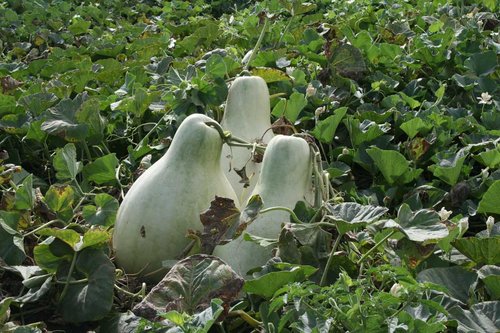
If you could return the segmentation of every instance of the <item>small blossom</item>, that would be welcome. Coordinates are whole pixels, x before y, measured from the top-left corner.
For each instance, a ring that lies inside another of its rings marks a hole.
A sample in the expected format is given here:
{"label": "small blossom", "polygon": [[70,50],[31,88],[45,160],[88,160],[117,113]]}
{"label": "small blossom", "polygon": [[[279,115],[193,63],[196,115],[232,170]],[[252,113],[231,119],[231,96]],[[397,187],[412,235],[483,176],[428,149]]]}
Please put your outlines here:
{"label": "small blossom", "polygon": [[404,286],[398,283],[395,283],[391,288],[389,293],[395,297],[401,297],[403,293],[405,290]]}
{"label": "small blossom", "polygon": [[317,90],[316,88],[311,85],[313,84],[309,84],[307,88],[306,89],[306,96],[309,97],[310,97],[315,95]]}
{"label": "small blossom", "polygon": [[494,218],[491,216],[489,216],[486,221],[486,226],[488,234],[490,236],[493,229],[493,225],[494,227],[495,222]]}
{"label": "small blossom", "polygon": [[481,97],[477,97],[478,101],[479,99],[479,104],[492,104],[492,96],[487,92],[483,92],[485,93],[481,93]]}
{"label": "small blossom", "polygon": [[438,214],[440,217],[441,221],[446,221],[451,216],[452,212],[453,211],[447,211],[443,206],[438,213]]}
{"label": "small blossom", "polygon": [[326,111],[326,107],[324,106],[320,107],[318,107],[315,111],[315,118],[318,119],[320,115]]}

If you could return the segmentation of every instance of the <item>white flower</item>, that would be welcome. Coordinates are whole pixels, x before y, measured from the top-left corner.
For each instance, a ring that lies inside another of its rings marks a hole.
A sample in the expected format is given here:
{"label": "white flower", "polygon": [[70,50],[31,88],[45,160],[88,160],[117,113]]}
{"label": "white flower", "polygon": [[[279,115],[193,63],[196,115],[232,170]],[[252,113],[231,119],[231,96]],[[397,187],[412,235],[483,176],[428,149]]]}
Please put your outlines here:
{"label": "white flower", "polygon": [[401,297],[403,294],[405,290],[404,286],[398,283],[395,283],[391,288],[389,293],[395,297]]}
{"label": "white flower", "polygon": [[443,206],[438,213],[438,214],[440,217],[441,221],[446,221],[451,216],[452,212],[453,211],[447,211]]}
{"label": "white flower", "polygon": [[306,89],[306,96],[309,97],[310,97],[315,95],[317,90],[313,85],[309,83],[308,87]]}
{"label": "white flower", "polygon": [[488,232],[488,235],[490,235],[493,229],[493,227],[495,223],[494,217],[490,216],[487,219],[486,223],[486,227]]}
{"label": "white flower", "polygon": [[479,99],[479,104],[492,104],[492,96],[487,92],[483,92],[485,93],[481,93],[481,97],[477,97],[478,101]]}

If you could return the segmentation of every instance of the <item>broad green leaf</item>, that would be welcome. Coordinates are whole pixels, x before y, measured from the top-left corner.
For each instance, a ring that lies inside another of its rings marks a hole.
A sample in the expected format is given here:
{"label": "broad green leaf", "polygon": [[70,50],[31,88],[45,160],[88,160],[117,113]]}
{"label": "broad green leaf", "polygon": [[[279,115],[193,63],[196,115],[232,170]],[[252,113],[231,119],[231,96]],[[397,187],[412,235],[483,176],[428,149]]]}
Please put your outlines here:
{"label": "broad green leaf", "polygon": [[94,201],[95,205],[88,205],[84,206],[82,210],[82,214],[86,222],[92,225],[111,226],[114,224],[117,212],[119,205],[118,200],[111,196],[105,193],[99,193],[94,197]]}
{"label": "broad green leaf", "polygon": [[333,50],[333,53],[331,59],[331,64],[338,74],[345,77],[354,78],[360,78],[362,74],[366,71],[366,66],[362,55],[360,51],[355,47],[351,45],[347,44],[343,44]]}
{"label": "broad green leaf", "polygon": [[490,149],[482,152],[477,155],[473,157],[482,164],[492,169],[500,167],[500,146],[498,146],[494,149]]}
{"label": "broad green leaf", "polygon": [[347,202],[335,205],[327,204],[328,213],[328,217],[337,224],[337,228],[341,234],[345,234],[347,232],[374,222],[380,219],[388,210],[388,208],[379,206],[367,205],[363,205],[353,202]]}
{"label": "broad green leaf", "polygon": [[487,213],[500,214],[500,206],[499,202],[500,194],[500,180],[496,180],[488,189],[483,195],[478,207],[478,212]]}
{"label": "broad green leaf", "polygon": [[81,111],[85,103],[88,99],[88,95],[84,92],[83,94],[79,94],[73,99],[62,99],[56,106],[49,108],[46,112],[46,120],[42,123],[41,128],[44,131],[50,134],[63,136],[67,141],[74,142],[82,141],[87,137],[89,129],[89,124],[83,123],[79,123],[77,120],[77,113]]}
{"label": "broad green leaf", "polygon": [[108,183],[116,181],[116,169],[119,163],[116,154],[112,153],[98,158],[83,167],[83,175],[90,181],[100,184]]}
{"label": "broad green leaf", "polygon": [[77,161],[76,156],[76,149],[74,143],[68,143],[62,148],[57,148],[53,161],[53,165],[56,172],[56,178],[60,180],[68,180],[66,179],[75,180],[76,176],[82,169],[82,163]]}
{"label": "broad green leaf", "polygon": [[455,240],[452,244],[456,249],[476,263],[479,264],[496,265],[500,265],[500,257],[498,254],[500,250],[500,237],[495,237],[483,238],[471,237],[463,238]]}
{"label": "broad green leaf", "polygon": [[36,93],[31,95],[27,95],[22,97],[18,100],[18,104],[26,108],[27,111],[37,116],[42,114],[46,110],[51,107],[56,103],[58,99],[55,94],[51,93],[39,92],[41,93]]}
{"label": "broad green leaf", "polygon": [[397,223],[391,219],[383,226],[387,228],[396,228],[405,234],[411,241],[424,243],[425,244],[438,242],[436,241],[448,236],[448,230],[445,224],[441,222],[440,216],[436,211],[428,209],[420,209],[416,211],[412,211],[408,204],[402,204],[398,210]]}
{"label": "broad green leaf", "polygon": [[23,281],[23,285],[30,290],[25,294],[20,297],[16,298],[16,301],[23,303],[27,303],[40,301],[53,287],[53,280],[54,276],[51,274],[45,274],[28,279]]}
{"label": "broad green leaf", "polygon": [[400,97],[402,98],[405,103],[409,105],[411,109],[413,109],[418,108],[421,104],[420,102],[402,92],[399,92]]}
{"label": "broad green leaf", "polygon": [[235,299],[240,291],[243,284],[243,279],[236,274],[230,267],[218,258],[214,256],[201,255],[194,255],[180,261],[174,265],[160,283],[138,304],[134,308],[134,313],[145,317],[149,319],[154,319],[157,315],[165,312],[165,308],[191,314],[198,312],[203,309],[209,303],[211,299],[221,297],[228,303]]}
{"label": "broad green leaf", "polygon": [[410,163],[402,154],[395,150],[383,150],[377,147],[373,147],[366,150],[366,151],[389,184],[401,183],[404,184],[414,180],[423,171],[420,169],[414,170],[410,165]]}
{"label": "broad green leaf", "polygon": [[278,117],[285,116],[290,122],[294,123],[297,119],[299,115],[303,108],[307,105],[307,101],[306,96],[302,94],[297,92],[293,92],[290,96],[288,100],[282,99],[277,103],[273,109],[272,114]]}
{"label": "broad green leaf", "polygon": [[483,282],[491,297],[496,300],[500,299],[500,267],[493,265],[485,265],[479,269],[477,273],[479,277]]}
{"label": "broad green leaf", "polygon": [[452,186],[456,184],[459,178],[464,162],[468,155],[468,147],[460,149],[457,153],[451,155],[446,153],[438,154],[437,158],[438,162],[435,164],[428,167],[433,172],[434,176],[439,178],[448,184]]}
{"label": "broad green leaf", "polygon": [[87,33],[88,30],[91,24],[91,21],[79,16],[74,16],[72,19],[71,25],[68,26],[68,30],[74,35],[79,35]]}
{"label": "broad green leaf", "polygon": [[207,59],[206,66],[206,74],[212,77],[224,77],[227,73],[227,69],[224,60],[222,56],[218,54],[213,54]]}
{"label": "broad green leaf", "polygon": [[9,318],[10,313],[10,309],[9,307],[12,302],[15,299],[11,297],[6,297],[0,301],[0,325],[4,326],[3,325]]}
{"label": "broad green leaf", "polygon": [[369,142],[382,135],[390,130],[390,126],[387,124],[378,124],[372,121],[366,120],[360,123],[360,121],[352,116],[349,116],[343,120],[343,121],[349,132],[350,139],[352,143],[353,147],[357,147],[361,144],[365,142]]}
{"label": "broad green leaf", "polygon": [[14,96],[6,95],[0,93],[0,116],[2,116],[6,114],[14,113],[16,108],[16,99]]}
{"label": "broad green leaf", "polygon": [[16,190],[15,201],[15,209],[22,210],[27,210],[32,209],[35,201],[35,196],[33,186],[33,176],[34,175],[30,174],[23,180],[22,185]]}
{"label": "broad green leaf", "polygon": [[93,247],[99,247],[105,245],[109,242],[111,238],[111,234],[105,230],[97,229],[90,229],[83,235],[82,242],[77,245],[76,251],[81,251],[86,248]]}
{"label": "broad green leaf", "polygon": [[75,193],[72,186],[68,185],[52,185],[46,193],[44,199],[45,202],[50,209],[56,213],[62,219],[66,221],[72,218],[73,214],[73,205],[75,198]]}
{"label": "broad green leaf", "polygon": [[487,75],[494,72],[497,66],[497,55],[495,51],[491,50],[492,51],[488,51],[481,53],[476,53],[471,56],[465,60],[464,65],[474,73],[478,76]]}
{"label": "broad green leaf", "polygon": [[189,326],[196,332],[203,333],[209,333],[210,329],[216,322],[223,312],[224,310],[223,301],[217,298],[210,301],[210,306],[201,312],[194,315],[188,322]]}
{"label": "broad green leaf", "polygon": [[491,301],[487,302],[477,303],[471,306],[470,311],[466,310],[459,306],[454,306],[453,308],[449,309],[450,319],[454,319],[458,322],[457,333],[484,332],[496,332],[500,331],[500,322],[498,318],[500,318],[500,301]]}
{"label": "broad green leaf", "polygon": [[[59,310],[64,320],[71,323],[94,321],[104,318],[111,309],[113,302],[115,267],[109,258],[100,250],[88,248],[78,254],[75,266],[77,272],[81,272],[82,276],[77,278],[88,278],[87,282],[69,285],[66,293],[61,300],[59,304]],[[75,277],[67,277],[71,279]]]}
{"label": "broad green leaf", "polygon": [[71,229],[44,228],[38,231],[37,230],[37,234],[43,236],[51,236],[56,238],[62,241],[68,245],[74,250],[76,251],[80,245],[81,241],[81,237],[79,233]]}
{"label": "broad green leaf", "polygon": [[61,263],[71,261],[74,254],[74,252],[70,246],[66,243],[59,239],[55,239],[49,244],[40,244],[34,247],[33,253],[36,264],[41,268],[45,270],[50,273],[55,273],[58,269]]}
{"label": "broad green leaf", "polygon": [[471,287],[477,281],[478,277],[476,273],[468,271],[460,266],[454,266],[450,267],[442,267],[426,269],[417,274],[417,281],[422,282],[430,282],[445,287],[448,291],[448,295],[466,304],[467,304],[472,292]]}
{"label": "broad green leaf", "polygon": [[411,140],[412,139],[418,134],[425,135],[432,129],[432,125],[425,123],[421,118],[415,117],[406,122],[402,123],[400,127],[408,136]]}
{"label": "broad green leaf", "polygon": [[306,265],[291,265],[289,270],[276,271],[265,274],[255,279],[247,280],[243,286],[243,290],[251,294],[255,294],[267,298],[271,298],[274,294],[274,293],[287,284],[297,282],[302,282],[317,271],[317,268]]}
{"label": "broad green leaf", "polygon": [[320,141],[326,143],[331,143],[333,139],[338,126],[343,118],[346,114],[349,108],[346,107],[342,107],[333,111],[334,114],[321,121],[320,120],[311,133]]}
{"label": "broad green leaf", "polygon": [[20,233],[13,229],[4,222],[3,219],[0,219],[0,257],[6,264],[11,265],[20,265],[26,257],[24,249],[24,244],[22,235]]}

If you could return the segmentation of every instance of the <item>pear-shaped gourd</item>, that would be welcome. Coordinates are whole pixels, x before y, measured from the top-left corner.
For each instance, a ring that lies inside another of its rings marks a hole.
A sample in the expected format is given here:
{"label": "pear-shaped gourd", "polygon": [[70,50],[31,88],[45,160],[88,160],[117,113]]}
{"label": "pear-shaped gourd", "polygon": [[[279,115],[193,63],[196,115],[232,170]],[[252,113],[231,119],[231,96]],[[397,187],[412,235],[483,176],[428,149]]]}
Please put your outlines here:
{"label": "pear-shaped gourd", "polygon": [[[305,201],[312,191],[312,175],[311,152],[308,144],[303,138],[290,136],[277,135],[269,143],[264,154],[261,173],[252,195],[259,194],[264,204],[263,209],[278,206],[282,206],[293,209],[298,201]],[[248,270],[265,264],[272,256],[272,250],[244,240],[241,236],[227,244],[216,247],[213,254],[219,257],[226,262],[238,273],[245,277]],[[277,239],[281,230],[281,224],[289,221],[289,213],[281,210],[276,210],[261,214],[247,227],[246,232],[260,237]]]}
{"label": "pear-shaped gourd", "polygon": [[118,264],[127,273],[139,273],[143,275],[158,271],[150,280],[160,280],[166,272],[161,270],[163,261],[176,259],[191,241],[186,236],[188,229],[202,230],[199,214],[208,208],[216,195],[234,200],[236,207],[240,207],[235,193],[220,167],[220,159],[223,142],[218,131],[206,123],[215,121],[203,114],[194,114],[187,117],[179,127],[166,154],[150,167],[136,180],[127,193],[118,211],[113,236],[113,246]]}
{"label": "pear-shaped gourd", "polygon": [[[235,136],[250,142],[260,141],[267,144],[273,136],[270,119],[270,98],[268,88],[266,82],[260,77],[256,76],[236,77],[229,90],[224,114],[221,122],[221,126]],[[257,163],[252,160],[252,151],[244,147],[230,147],[224,145],[221,161],[221,165],[224,171],[241,202],[245,202],[255,186],[260,172],[261,163]],[[249,179],[249,187],[244,187],[245,183],[241,182],[242,178],[236,171],[242,169],[244,166],[246,175]]]}

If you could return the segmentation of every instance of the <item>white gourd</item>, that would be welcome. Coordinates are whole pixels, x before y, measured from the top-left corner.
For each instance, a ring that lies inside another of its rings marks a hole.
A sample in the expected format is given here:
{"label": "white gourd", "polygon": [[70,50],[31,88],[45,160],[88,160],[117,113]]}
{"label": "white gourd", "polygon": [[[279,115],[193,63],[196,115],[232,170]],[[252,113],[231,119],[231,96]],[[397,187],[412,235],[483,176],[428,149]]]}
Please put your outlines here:
{"label": "white gourd", "polygon": [[[274,135],[271,129],[270,112],[270,98],[268,88],[266,83],[261,77],[255,76],[248,76],[244,77],[239,77],[235,79],[229,89],[224,115],[221,121],[221,125],[225,130],[229,131],[235,136],[243,139],[249,142],[255,142],[261,139],[263,143],[268,143]],[[222,168],[234,189],[241,202],[245,202],[255,186],[260,172],[261,163],[252,162],[252,153],[250,149],[243,147],[230,147],[226,144],[223,148],[221,163]],[[235,170],[239,170],[245,166],[250,185],[245,188],[243,183],[239,182],[242,178],[237,174]]]}
{"label": "white gourd", "polygon": [[[282,206],[293,209],[298,201],[304,201],[311,195],[312,187],[312,177],[311,152],[307,142],[299,137],[277,135],[269,142],[264,155],[260,177],[252,195],[259,194],[264,204],[263,209],[276,206]],[[238,273],[245,277],[248,270],[265,264],[272,256],[272,250],[244,240],[241,236],[227,244],[216,247],[213,254],[219,257],[226,262]],[[278,239],[282,224],[289,221],[290,213],[280,210],[275,210],[260,215],[247,227],[246,232],[260,237]]]}
{"label": "white gourd", "polygon": [[[202,230],[199,214],[208,208],[216,195],[234,200],[236,207],[240,207],[235,193],[220,167],[220,159],[223,142],[218,131],[205,123],[214,121],[203,114],[194,114],[187,117],[180,125],[167,152],[138,178],[127,193],[118,211],[113,236],[113,245],[118,265],[127,273],[140,273],[144,275],[162,268],[162,261],[175,259],[191,241],[185,237],[188,229]],[[153,275],[152,280],[162,279],[164,272]]]}

